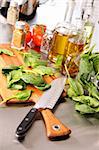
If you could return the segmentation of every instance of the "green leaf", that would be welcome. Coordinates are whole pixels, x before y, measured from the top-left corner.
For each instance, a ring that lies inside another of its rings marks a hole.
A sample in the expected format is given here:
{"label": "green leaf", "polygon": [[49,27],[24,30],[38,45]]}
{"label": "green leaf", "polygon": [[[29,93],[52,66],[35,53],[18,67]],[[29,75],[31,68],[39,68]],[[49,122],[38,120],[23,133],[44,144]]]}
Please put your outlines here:
{"label": "green leaf", "polygon": [[42,91],[49,89],[51,86],[50,84],[45,84],[45,86],[42,86],[38,87],[40,86],[35,86],[36,88]]}
{"label": "green leaf", "polygon": [[71,98],[75,96],[78,96],[76,92],[70,87],[67,92],[68,96]]}
{"label": "green leaf", "polygon": [[79,79],[82,74],[86,74],[86,78],[87,80],[87,76],[94,70],[93,67],[93,62],[91,61],[89,61],[89,57],[83,57],[85,58],[81,58],[80,63],[78,77],[79,77]]}
{"label": "green leaf", "polygon": [[13,86],[11,85],[17,82],[21,79],[22,73],[23,72],[19,69],[20,70],[14,70],[10,72],[7,78],[8,87],[9,87]]}
{"label": "green leaf", "polygon": [[[3,103],[5,103],[10,100],[12,99],[16,99],[22,101],[27,101],[30,97],[33,91],[31,90],[25,90],[21,91],[17,93],[16,94],[11,96],[12,97],[9,97],[3,101]],[[1,103],[2,103],[2,102],[1,102]]]}
{"label": "green leaf", "polygon": [[10,51],[6,49],[0,48],[0,54],[3,54],[1,53],[6,54],[10,56],[14,56],[13,52]]}
{"label": "green leaf", "polygon": [[59,67],[60,68],[62,64],[63,58],[63,56],[62,55],[58,55],[55,63],[55,67]]}
{"label": "green leaf", "polygon": [[38,59],[41,58],[41,54],[37,52],[34,50],[30,49],[29,52],[32,56],[38,58]]}
{"label": "green leaf", "polygon": [[32,84],[36,86],[39,86],[44,83],[44,80],[42,76],[40,75],[36,75],[32,73],[23,73],[21,78],[24,82],[28,84]]}
{"label": "green leaf", "polygon": [[94,69],[97,75],[98,73],[99,75],[99,54],[97,54],[96,57],[93,58],[93,63]]}
{"label": "green leaf", "polygon": [[91,114],[95,113],[95,110],[89,106],[85,104],[77,103],[75,105],[75,110],[81,113],[82,114]]}
{"label": "green leaf", "polygon": [[22,90],[26,89],[26,83],[22,80],[21,79],[17,82],[13,83],[10,87],[11,89],[18,90]]}
{"label": "green leaf", "polygon": [[99,106],[99,101],[98,100],[94,98],[89,96],[86,96],[82,95],[84,96],[72,97],[72,98],[74,101],[79,102],[84,104],[88,104],[87,105],[94,108]]}
{"label": "green leaf", "polygon": [[37,59],[39,58],[34,56],[36,55],[32,56],[31,54],[30,55],[26,55],[24,58],[24,61],[27,66],[34,68],[37,66],[42,65],[46,66],[47,65],[47,61],[45,60]]}
{"label": "green leaf", "polygon": [[41,54],[38,53],[38,52],[31,50],[27,53],[21,53],[23,56],[24,61],[26,65],[30,67],[35,68],[35,67],[40,65],[45,66],[47,65],[47,61],[45,60],[41,60]]}
{"label": "green leaf", "polygon": [[11,65],[2,69],[2,73],[5,75],[9,74],[11,71],[20,69],[21,67],[22,66],[17,66]]}
{"label": "green leaf", "polygon": [[89,83],[88,90],[91,96],[92,96],[99,100],[99,91],[98,91],[96,86],[94,85],[92,84],[94,83]]}
{"label": "green leaf", "polygon": [[25,90],[20,92],[19,92],[15,95],[13,97],[19,100],[24,101],[28,100],[30,98],[31,94],[33,91],[29,90]]}
{"label": "green leaf", "polygon": [[54,70],[50,67],[44,66],[39,65],[41,66],[38,66],[32,70],[34,73],[42,75],[53,75],[54,74]]}

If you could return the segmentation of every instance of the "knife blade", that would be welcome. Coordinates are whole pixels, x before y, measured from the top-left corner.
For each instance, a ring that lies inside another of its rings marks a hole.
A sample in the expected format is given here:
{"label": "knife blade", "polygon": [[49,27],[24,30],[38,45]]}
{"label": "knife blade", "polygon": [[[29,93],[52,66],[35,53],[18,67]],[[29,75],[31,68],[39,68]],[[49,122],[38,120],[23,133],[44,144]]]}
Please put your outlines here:
{"label": "knife blade", "polygon": [[66,78],[62,77],[57,79],[56,79],[51,82],[51,88],[48,90],[44,92],[44,93],[39,100],[34,106],[28,113],[19,125],[16,130],[16,137],[19,139],[23,139],[25,136],[27,132],[33,123],[35,119],[37,112],[39,111],[41,112],[46,126],[47,134],[48,138],[52,139],[52,138],[68,135],[71,133],[71,130],[67,127],[62,124],[54,115],[50,110],[50,109],[54,109],[53,108],[60,96],[64,88],[65,82],[66,82]]}

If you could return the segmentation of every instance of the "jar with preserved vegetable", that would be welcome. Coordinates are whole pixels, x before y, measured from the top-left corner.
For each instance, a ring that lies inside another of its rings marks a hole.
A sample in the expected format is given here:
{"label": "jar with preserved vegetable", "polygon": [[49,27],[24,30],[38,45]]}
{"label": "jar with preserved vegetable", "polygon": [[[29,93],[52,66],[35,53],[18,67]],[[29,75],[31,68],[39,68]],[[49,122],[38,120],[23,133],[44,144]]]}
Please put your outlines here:
{"label": "jar with preserved vegetable", "polygon": [[25,31],[24,30],[25,26],[25,22],[19,21],[17,21],[15,26],[15,30],[13,32],[12,40],[11,44],[11,48],[13,48],[19,50],[25,49],[26,44],[25,43]]}

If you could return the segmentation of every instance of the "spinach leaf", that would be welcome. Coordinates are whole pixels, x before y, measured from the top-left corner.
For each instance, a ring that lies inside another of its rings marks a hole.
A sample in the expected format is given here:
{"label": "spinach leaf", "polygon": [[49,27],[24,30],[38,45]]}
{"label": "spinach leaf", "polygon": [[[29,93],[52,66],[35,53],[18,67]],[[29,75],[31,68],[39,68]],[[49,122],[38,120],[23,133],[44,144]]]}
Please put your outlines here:
{"label": "spinach leaf", "polygon": [[82,114],[91,114],[95,113],[95,110],[86,104],[76,103],[75,106],[75,110],[81,113]]}
{"label": "spinach leaf", "polygon": [[31,65],[31,67],[34,68],[40,65],[45,66],[47,65],[47,61],[45,60],[40,60],[38,59],[33,62],[32,60]]}
{"label": "spinach leaf", "polygon": [[50,67],[44,66],[39,65],[41,66],[38,66],[35,68],[31,70],[36,74],[45,75],[53,75],[54,74],[54,70]]}
{"label": "spinach leaf", "polygon": [[69,98],[70,96],[70,98],[78,96],[76,92],[70,87],[69,88],[67,92]]}
{"label": "spinach leaf", "polygon": [[84,96],[72,97],[72,98],[74,101],[85,104],[94,108],[99,106],[99,101],[96,99],[89,96],[86,96],[82,95]]}
{"label": "spinach leaf", "polygon": [[3,54],[1,53],[6,54],[10,56],[14,56],[13,52],[10,51],[6,49],[0,48],[0,54]]}
{"label": "spinach leaf", "polygon": [[51,86],[50,84],[46,84],[42,86],[35,86],[36,88],[42,91],[49,89]]}
{"label": "spinach leaf", "polygon": [[46,66],[47,65],[47,61],[38,59],[38,58],[33,57],[35,56],[27,56],[29,57],[25,56],[24,59],[25,64],[29,67],[32,67],[33,68],[37,66],[42,65]]}
{"label": "spinach leaf", "polygon": [[20,70],[14,70],[10,72],[7,78],[8,87],[9,89],[12,85],[13,84],[17,82],[21,79],[22,73],[23,72],[19,69]]}
{"label": "spinach leaf", "polygon": [[72,79],[70,76],[69,79],[68,78],[70,87],[68,90],[68,95],[69,97],[83,95],[84,93],[84,91],[82,86],[78,80],[76,79]]}
{"label": "spinach leaf", "polygon": [[9,65],[11,66],[6,67],[2,69],[2,74],[6,75],[10,73],[11,71],[20,69],[21,68],[23,67],[19,66]]}
{"label": "spinach leaf", "polygon": [[97,54],[96,57],[93,58],[93,63],[94,69],[97,75],[98,73],[99,75],[99,54]]}
{"label": "spinach leaf", "polygon": [[81,75],[84,75],[84,80],[87,80],[89,75],[92,73],[93,74],[92,72],[94,71],[93,66],[93,62],[89,60],[89,57],[83,57],[82,59],[81,57],[79,69],[79,72],[77,76],[79,79]]}
{"label": "spinach leaf", "polygon": [[27,86],[25,82],[24,81],[20,79],[18,82],[13,83],[10,87],[11,89],[18,90],[22,90],[26,89],[26,85]]}
{"label": "spinach leaf", "polygon": [[88,88],[89,94],[94,97],[98,99],[99,101],[99,92],[97,88],[93,83],[89,83],[88,86],[89,84]]}
{"label": "spinach leaf", "polygon": [[26,90],[19,92],[14,95],[13,98],[15,98],[19,100],[25,101],[29,99],[33,91],[29,90]]}
{"label": "spinach leaf", "polygon": [[32,84],[38,86],[39,86],[43,83],[44,83],[43,77],[40,75],[36,75],[32,73],[23,73],[21,78],[24,82],[28,84]]}
{"label": "spinach leaf", "polygon": [[47,61],[45,60],[41,60],[41,54],[40,54],[36,52],[31,50],[30,52],[26,53],[22,53],[24,60],[25,64],[28,66],[33,68],[37,66],[42,65],[46,66],[47,65]]}
{"label": "spinach leaf", "polygon": [[38,59],[41,58],[41,54],[37,52],[34,50],[30,49],[29,52],[32,56],[38,58]]}
{"label": "spinach leaf", "polygon": [[22,91],[21,91],[17,93],[16,94],[11,96],[12,97],[9,97],[1,102],[0,104],[6,103],[8,101],[12,99],[16,99],[20,101],[27,101],[30,97],[32,93],[32,91],[30,90],[24,90]]}

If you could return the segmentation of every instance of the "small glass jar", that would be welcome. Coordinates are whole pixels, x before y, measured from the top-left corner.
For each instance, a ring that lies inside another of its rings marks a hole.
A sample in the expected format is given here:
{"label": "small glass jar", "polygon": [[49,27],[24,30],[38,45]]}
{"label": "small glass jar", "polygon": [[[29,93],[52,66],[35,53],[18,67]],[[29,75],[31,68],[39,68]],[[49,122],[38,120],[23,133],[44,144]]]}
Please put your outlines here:
{"label": "small glass jar", "polygon": [[10,6],[7,13],[7,23],[11,25],[15,25],[16,22],[19,18],[19,12],[18,5],[15,1],[11,1]]}
{"label": "small glass jar", "polygon": [[50,30],[46,30],[46,32],[43,36],[41,43],[40,51],[45,54],[48,54],[49,50],[50,52],[51,43],[53,36],[53,32]]}
{"label": "small glass jar", "polygon": [[11,44],[11,48],[13,48],[19,50],[25,49],[26,44],[25,43],[25,34],[24,30],[25,26],[25,22],[19,21],[17,21],[15,26],[15,30],[13,32],[12,40]]}

